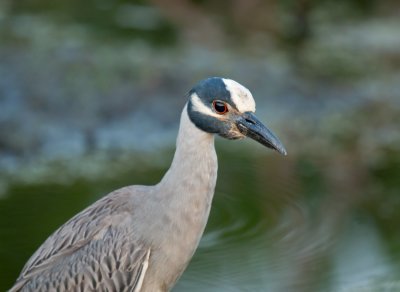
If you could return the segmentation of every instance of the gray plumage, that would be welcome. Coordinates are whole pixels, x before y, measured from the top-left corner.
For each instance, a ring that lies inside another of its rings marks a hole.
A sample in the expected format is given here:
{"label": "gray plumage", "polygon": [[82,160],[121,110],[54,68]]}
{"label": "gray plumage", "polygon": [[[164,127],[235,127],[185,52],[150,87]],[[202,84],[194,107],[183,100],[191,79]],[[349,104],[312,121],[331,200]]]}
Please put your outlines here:
{"label": "gray plumage", "polygon": [[220,78],[210,78],[201,82],[189,92],[189,99],[182,112],[175,154],[170,168],[160,182],[153,186],[128,186],[110,193],[75,216],[53,233],[32,256],[26,264],[11,291],[148,291],[153,292],[170,290],[186,268],[197,247],[207,222],[217,178],[217,159],[214,146],[214,133],[230,139],[236,139],[248,136],[267,146],[285,154],[287,153],[277,138],[252,115],[255,110],[254,100],[248,90],[234,81]]}

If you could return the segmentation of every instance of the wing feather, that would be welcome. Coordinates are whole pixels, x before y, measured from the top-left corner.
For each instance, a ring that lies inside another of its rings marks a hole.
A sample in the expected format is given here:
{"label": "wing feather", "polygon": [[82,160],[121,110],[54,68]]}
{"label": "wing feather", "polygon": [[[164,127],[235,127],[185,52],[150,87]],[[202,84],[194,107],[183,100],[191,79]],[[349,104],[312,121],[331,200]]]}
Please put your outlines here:
{"label": "wing feather", "polygon": [[132,194],[132,188],[128,187],[116,191],[101,199],[69,220],[49,237],[32,256],[23,269],[15,285],[10,291],[37,291],[53,289],[57,287],[61,291],[139,291],[146,271],[151,250],[135,239],[131,226],[131,215],[133,208],[130,198]]}

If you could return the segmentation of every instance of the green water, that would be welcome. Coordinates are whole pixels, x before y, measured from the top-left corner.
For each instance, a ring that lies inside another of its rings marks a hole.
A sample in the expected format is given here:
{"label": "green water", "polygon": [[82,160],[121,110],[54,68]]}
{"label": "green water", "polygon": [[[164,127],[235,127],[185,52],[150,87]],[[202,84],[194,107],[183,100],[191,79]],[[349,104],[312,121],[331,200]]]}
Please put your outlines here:
{"label": "green water", "polygon": [[[234,145],[228,142],[218,146],[219,160],[219,177],[209,223],[199,248],[187,270],[173,291],[358,291],[364,286],[377,291],[389,284],[400,289],[400,234],[397,227],[400,222],[398,197],[400,188],[397,178],[400,173],[400,156],[398,152],[387,152],[378,166],[363,170],[368,179],[358,183],[359,170],[356,161],[338,166],[337,173],[330,170],[336,162],[311,156],[282,157],[251,143]],[[0,290],[4,291],[11,286],[28,258],[50,233],[76,213],[109,191],[128,184],[152,184],[156,182],[168,166],[168,162],[143,164],[139,172],[132,157],[132,162],[110,173],[104,164],[104,178],[78,178],[60,183],[13,183],[0,201]],[[151,154],[141,155],[141,161],[151,161]],[[171,151],[167,151],[164,156],[172,156]]]}

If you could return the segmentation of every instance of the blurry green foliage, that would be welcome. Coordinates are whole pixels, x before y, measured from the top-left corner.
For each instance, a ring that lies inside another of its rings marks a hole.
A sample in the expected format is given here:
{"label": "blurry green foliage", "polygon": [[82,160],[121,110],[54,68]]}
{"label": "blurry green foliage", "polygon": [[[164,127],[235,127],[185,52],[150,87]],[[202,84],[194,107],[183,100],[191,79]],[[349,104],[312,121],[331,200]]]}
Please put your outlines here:
{"label": "blurry green foliage", "polygon": [[[86,1],[72,0],[59,0],[55,1],[39,0],[33,0],[29,1],[10,1],[10,12],[14,14],[28,13],[46,15],[50,16],[54,21],[74,23],[83,25],[91,30],[100,37],[105,38],[137,38],[146,40],[153,44],[160,45],[168,45],[173,44],[176,40],[176,31],[173,25],[160,14],[156,13],[145,1],[137,0],[133,1],[121,0],[117,1],[105,0],[90,0]],[[140,10],[137,14],[134,10]],[[136,21],[137,18],[141,18]]]}

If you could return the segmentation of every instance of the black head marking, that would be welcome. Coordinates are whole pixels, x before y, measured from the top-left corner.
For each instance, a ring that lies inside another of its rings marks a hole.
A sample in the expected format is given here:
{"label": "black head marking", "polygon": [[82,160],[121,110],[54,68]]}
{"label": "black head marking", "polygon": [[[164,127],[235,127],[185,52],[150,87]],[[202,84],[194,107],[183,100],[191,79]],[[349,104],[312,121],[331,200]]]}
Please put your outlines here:
{"label": "black head marking", "polygon": [[189,101],[187,111],[188,109],[188,114],[191,121],[200,129],[206,132],[214,134],[219,134],[223,136],[227,136],[222,134],[224,133],[228,133],[231,129],[231,125],[227,123],[223,123],[218,119],[214,117],[206,115],[193,109],[193,105],[191,101]]}
{"label": "black head marking", "polygon": [[[200,82],[189,92],[189,96],[196,94],[202,103],[211,110],[212,104],[214,100],[219,100],[227,102],[234,108],[236,107],[231,100],[231,94],[229,90],[227,90],[226,85],[221,77],[211,77]],[[189,119],[200,129],[209,133],[218,134],[226,138],[231,138],[232,130],[232,123],[228,121],[223,121],[213,116],[211,116],[195,110],[194,105],[191,99],[189,99],[187,111],[188,110]]]}
{"label": "black head marking", "polygon": [[189,93],[189,95],[196,93],[200,99],[204,104],[212,104],[213,100],[218,99],[226,102],[230,104],[234,107],[236,106],[231,102],[231,93],[227,89],[225,84],[222,78],[218,77],[212,77],[199,82]]}

